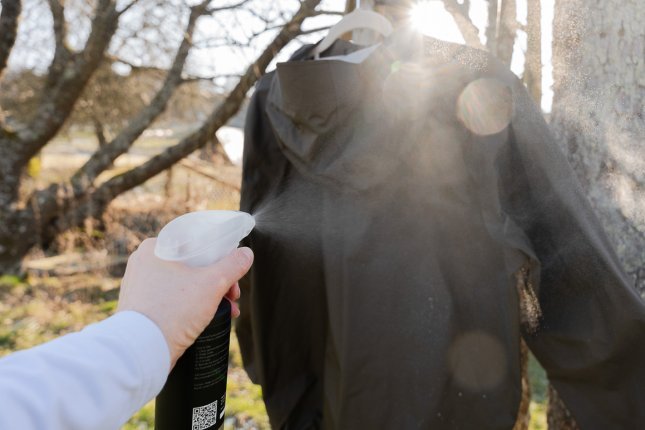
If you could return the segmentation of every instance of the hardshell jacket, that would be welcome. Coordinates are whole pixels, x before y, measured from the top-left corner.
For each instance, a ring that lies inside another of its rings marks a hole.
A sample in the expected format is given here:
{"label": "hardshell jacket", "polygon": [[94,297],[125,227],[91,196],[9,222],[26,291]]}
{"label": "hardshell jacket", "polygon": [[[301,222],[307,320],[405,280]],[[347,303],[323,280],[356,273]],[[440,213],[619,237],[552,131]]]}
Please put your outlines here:
{"label": "hardshell jacket", "polygon": [[[486,52],[398,30],[361,62],[311,58],[309,45],[260,80],[247,111],[241,209],[256,215],[257,227],[246,242],[256,254],[254,266],[244,282],[237,332],[246,371],[261,386],[269,417],[275,429],[512,429],[521,397],[519,345],[523,336],[582,429],[645,429],[645,308],[625,274],[607,238],[539,110],[517,77]],[[362,48],[339,40],[323,56],[343,56]]]}

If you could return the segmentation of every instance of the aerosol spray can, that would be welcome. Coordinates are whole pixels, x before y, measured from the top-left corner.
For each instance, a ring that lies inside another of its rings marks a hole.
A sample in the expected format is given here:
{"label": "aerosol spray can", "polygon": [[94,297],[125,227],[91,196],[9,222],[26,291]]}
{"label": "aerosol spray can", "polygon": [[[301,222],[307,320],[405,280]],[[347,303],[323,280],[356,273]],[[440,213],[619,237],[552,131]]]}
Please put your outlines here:
{"label": "aerosol spray can", "polygon": [[[231,304],[227,299],[223,299],[212,321],[197,339],[178,360],[161,392],[157,397],[155,411],[155,430],[214,430],[220,428],[224,420],[224,415],[231,321]],[[238,245],[241,239],[248,235],[255,225],[254,217],[246,213],[235,211],[199,211],[186,214],[175,219],[166,225],[160,232],[156,242],[155,255],[161,259],[180,262],[190,266],[203,266],[211,264],[231,253]]]}

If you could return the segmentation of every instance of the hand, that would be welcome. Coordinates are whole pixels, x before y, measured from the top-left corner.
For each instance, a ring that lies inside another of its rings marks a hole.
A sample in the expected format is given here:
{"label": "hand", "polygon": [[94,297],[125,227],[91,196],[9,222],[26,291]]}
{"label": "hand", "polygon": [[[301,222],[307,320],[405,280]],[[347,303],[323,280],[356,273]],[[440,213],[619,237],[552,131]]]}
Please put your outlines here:
{"label": "hand", "polygon": [[204,267],[190,267],[180,263],[161,260],[154,255],[155,238],[143,241],[137,250],[130,256],[122,282],[117,311],[130,310],[140,312],[152,320],[161,330],[169,346],[172,368],[177,360],[202,332],[213,318],[222,299],[226,297],[231,300],[233,317],[239,316],[239,309],[235,301],[240,297],[240,290],[237,282],[249,269],[253,260],[253,252],[248,248],[240,248],[213,265]]}

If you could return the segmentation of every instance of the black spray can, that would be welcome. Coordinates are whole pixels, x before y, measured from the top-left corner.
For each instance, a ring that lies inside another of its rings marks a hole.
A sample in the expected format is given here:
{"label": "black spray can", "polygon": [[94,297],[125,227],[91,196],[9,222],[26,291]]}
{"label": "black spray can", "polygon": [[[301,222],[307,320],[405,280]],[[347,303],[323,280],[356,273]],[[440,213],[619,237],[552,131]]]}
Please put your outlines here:
{"label": "black spray can", "polygon": [[156,399],[155,414],[155,430],[215,430],[222,426],[224,419],[231,322],[231,304],[227,299],[223,299],[214,318],[204,331],[179,359],[171,372],[165,385]]}
{"label": "black spray can", "polygon": [[[213,319],[203,332],[178,360],[161,392],[156,398],[155,419],[155,430],[214,430],[220,428],[224,420],[224,416],[231,322],[231,304],[227,299],[223,299]],[[156,241],[155,254],[160,259],[178,262],[193,267],[207,266],[230,254],[255,226],[255,219],[245,212],[212,210],[192,212],[176,218],[162,228]]]}

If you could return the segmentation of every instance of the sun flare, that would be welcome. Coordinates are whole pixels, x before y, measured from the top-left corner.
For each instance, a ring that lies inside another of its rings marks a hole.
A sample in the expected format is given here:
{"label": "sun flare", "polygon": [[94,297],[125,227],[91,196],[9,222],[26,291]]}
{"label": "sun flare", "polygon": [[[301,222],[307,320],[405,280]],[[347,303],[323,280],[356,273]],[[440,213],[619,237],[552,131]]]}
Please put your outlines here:
{"label": "sun flare", "polygon": [[443,40],[459,43],[464,43],[464,39],[452,17],[445,9],[441,1],[420,1],[412,7],[409,14],[411,24],[414,29],[428,36],[434,37]]}

